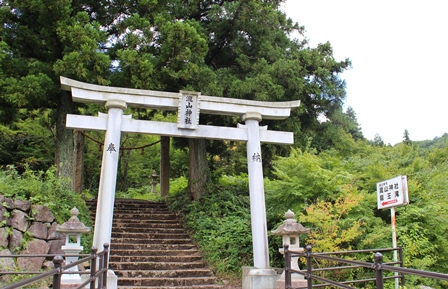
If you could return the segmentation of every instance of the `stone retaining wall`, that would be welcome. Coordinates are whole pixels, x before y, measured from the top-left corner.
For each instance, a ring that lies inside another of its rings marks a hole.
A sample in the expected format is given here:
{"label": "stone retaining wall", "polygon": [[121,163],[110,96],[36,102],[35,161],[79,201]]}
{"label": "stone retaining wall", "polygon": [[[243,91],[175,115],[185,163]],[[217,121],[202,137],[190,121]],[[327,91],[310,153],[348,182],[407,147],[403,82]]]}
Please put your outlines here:
{"label": "stone retaining wall", "polygon": [[[0,195],[0,255],[25,254],[64,254],[60,247],[65,244],[65,236],[55,231],[57,225],[53,214],[48,207],[40,205],[32,205],[29,201],[23,200],[13,200]],[[15,258],[0,258],[0,271],[36,271],[42,268],[52,265],[52,263],[44,257],[22,258]]]}

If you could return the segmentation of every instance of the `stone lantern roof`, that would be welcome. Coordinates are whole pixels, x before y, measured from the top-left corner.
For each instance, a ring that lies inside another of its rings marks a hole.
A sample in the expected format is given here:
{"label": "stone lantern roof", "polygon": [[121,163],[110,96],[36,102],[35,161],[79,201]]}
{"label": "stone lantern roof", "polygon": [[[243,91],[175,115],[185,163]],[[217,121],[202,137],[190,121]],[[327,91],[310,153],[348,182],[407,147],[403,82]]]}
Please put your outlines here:
{"label": "stone lantern roof", "polygon": [[270,232],[274,235],[293,235],[304,234],[309,233],[310,229],[303,226],[295,220],[295,214],[290,210],[288,210],[285,214],[285,216],[286,220],[275,230],[274,230]]}
{"label": "stone lantern roof", "polygon": [[86,234],[90,232],[90,228],[85,226],[78,218],[77,215],[79,214],[79,210],[75,207],[73,208],[72,208],[70,212],[72,216],[68,221],[61,225],[58,225],[56,231],[63,233],[82,233]]}

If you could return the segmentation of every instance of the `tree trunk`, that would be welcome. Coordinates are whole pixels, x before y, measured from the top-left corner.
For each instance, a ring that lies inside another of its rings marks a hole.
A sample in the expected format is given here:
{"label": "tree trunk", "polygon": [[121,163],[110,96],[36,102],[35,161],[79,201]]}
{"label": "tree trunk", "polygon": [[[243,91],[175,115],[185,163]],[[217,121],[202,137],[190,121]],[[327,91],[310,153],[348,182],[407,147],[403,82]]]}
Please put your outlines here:
{"label": "tree trunk", "polygon": [[206,139],[189,139],[189,186],[188,190],[190,198],[197,201],[200,197],[206,193],[206,183],[208,175],[208,165],[206,151]]}
{"label": "tree trunk", "polygon": [[74,149],[73,158],[74,162],[73,166],[74,172],[73,174],[74,178],[74,191],[79,194],[82,193],[83,187],[83,183],[84,177],[83,179],[84,167],[84,154],[85,142],[84,131],[80,130],[75,130],[74,135]]}
{"label": "tree trunk", "polygon": [[129,166],[130,156],[131,150],[120,150],[120,155],[118,169],[118,174],[116,187],[118,192],[119,191],[126,192],[129,188]]}
{"label": "tree trunk", "polygon": [[73,129],[66,129],[66,114],[74,112],[74,104],[71,97],[70,93],[63,91],[61,95],[60,102],[56,112],[56,128],[55,151],[55,164],[57,169],[57,173],[58,177],[69,181],[68,186],[69,189],[73,190],[73,152],[74,148],[73,133]]}
{"label": "tree trunk", "polygon": [[161,197],[164,197],[168,195],[169,191],[169,184],[170,162],[170,155],[169,157],[170,149],[170,137],[162,136],[161,138],[160,155],[161,159],[160,160],[160,191]]}

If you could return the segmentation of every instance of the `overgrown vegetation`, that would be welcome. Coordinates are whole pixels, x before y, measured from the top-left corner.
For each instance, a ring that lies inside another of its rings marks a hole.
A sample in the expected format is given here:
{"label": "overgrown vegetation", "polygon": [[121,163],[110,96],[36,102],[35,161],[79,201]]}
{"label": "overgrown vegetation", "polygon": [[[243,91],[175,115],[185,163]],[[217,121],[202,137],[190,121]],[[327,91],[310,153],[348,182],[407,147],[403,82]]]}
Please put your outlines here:
{"label": "overgrown vegetation", "polygon": [[[309,234],[301,236],[301,245],[312,245],[315,252],[383,248],[392,247],[391,240],[390,210],[377,210],[376,183],[398,175],[408,175],[410,205],[396,208],[398,245],[403,247],[405,266],[427,271],[448,272],[445,260],[446,240],[443,236],[447,229],[448,211],[446,177],[448,173],[448,149],[445,137],[434,141],[433,145],[421,147],[415,141],[411,146],[404,143],[393,146],[376,146],[357,140],[352,148],[357,153],[349,154],[333,149],[318,153],[311,149],[307,151],[293,149],[288,157],[278,158],[274,163],[274,178],[265,180],[267,202],[268,228],[273,231],[284,219],[284,213],[289,209],[293,210],[301,223],[312,230]],[[172,209],[180,212],[208,260],[216,267],[217,272],[239,276],[242,266],[251,264],[252,250],[247,179],[245,175],[221,177],[211,191],[196,202],[189,201],[182,191],[172,192],[170,199]],[[271,265],[282,267],[283,261],[277,249],[281,244],[280,237],[269,236]],[[408,286],[426,285],[444,289],[444,283],[410,276],[407,280]],[[356,277],[356,272],[352,272],[351,277]]]}
{"label": "overgrown vegetation", "polygon": [[186,198],[185,189],[171,195],[169,201],[171,209],[180,212],[183,217],[183,221],[193,234],[193,238],[197,242],[204,254],[204,256],[214,267],[218,274],[230,276],[234,278],[237,277],[234,273],[240,272],[241,268],[241,264],[250,264],[252,259],[252,241],[250,229],[250,216],[247,177],[243,175],[234,177],[224,176],[219,180],[219,184],[207,195],[202,197],[198,202],[191,202]]}
{"label": "overgrown vegetation", "polygon": [[[20,175],[14,166],[8,166],[0,171],[0,194],[11,199],[28,200],[33,204],[45,205],[51,210],[58,224],[62,224],[71,218],[70,210],[75,206],[79,211],[78,217],[87,227],[92,227],[93,223],[89,209],[81,195],[75,193],[68,188],[67,181],[61,178],[57,178],[55,174],[55,168],[52,167],[45,171],[35,171],[26,166],[23,173]],[[90,235],[81,239],[85,250],[89,252],[92,245],[92,236]]]}

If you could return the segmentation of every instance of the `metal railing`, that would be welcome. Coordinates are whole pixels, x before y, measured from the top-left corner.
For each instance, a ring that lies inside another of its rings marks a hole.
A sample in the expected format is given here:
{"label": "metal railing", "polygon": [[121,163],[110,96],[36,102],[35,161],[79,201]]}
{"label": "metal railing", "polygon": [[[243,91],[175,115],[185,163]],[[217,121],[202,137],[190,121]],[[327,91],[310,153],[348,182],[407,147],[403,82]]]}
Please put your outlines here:
{"label": "metal railing", "polygon": [[[76,255],[77,256],[88,256],[63,266],[64,258],[62,257],[71,257],[75,255],[12,255],[0,256],[0,258],[23,257],[29,258],[36,257],[50,257],[54,256],[53,261],[54,269],[44,272],[0,272],[0,275],[37,274],[38,275],[10,284],[0,289],[14,289],[33,284],[51,276],[53,277],[52,286],[53,289],[61,289],[61,278],[63,274],[71,274],[90,275],[87,279],[74,289],[80,289],[85,287],[90,284],[90,289],[103,289],[107,288],[107,275],[109,255],[109,244],[105,243],[103,251],[97,252],[97,247],[92,247],[90,255]],[[68,271],[66,270],[79,265],[85,262],[90,262],[90,271]]]}
{"label": "metal railing", "polygon": [[[285,245],[284,249],[285,259],[285,289],[289,289],[306,288],[310,289],[318,287],[333,286],[340,288],[355,289],[347,284],[374,282],[377,289],[384,289],[384,280],[389,279],[395,279],[399,278],[401,281],[401,286],[404,286],[404,274],[413,275],[435,279],[448,281],[448,274],[424,271],[413,269],[403,267],[402,259],[402,253],[401,248],[382,249],[372,250],[362,250],[342,252],[322,253],[312,253],[312,247],[308,245],[304,251],[297,251],[289,250],[289,246]],[[375,274],[375,278],[371,278],[339,282],[314,274],[320,271],[343,270],[352,270],[356,268],[365,268],[369,270],[374,270]],[[328,256],[331,254],[344,254],[348,252],[355,253],[375,252],[373,263],[346,259]],[[393,250],[399,250],[400,254],[400,262],[395,262],[383,263],[383,254],[379,251],[390,251]],[[318,260],[325,260],[347,265],[322,269],[318,268],[313,268],[313,259]],[[291,269],[291,260],[292,256],[304,257],[306,260],[306,270],[297,270]],[[307,284],[306,287],[292,287],[292,272],[304,276]],[[384,272],[389,272],[400,273],[393,276],[384,276]],[[313,284],[313,281],[322,282],[319,284]],[[396,267],[397,263],[401,267]]]}

